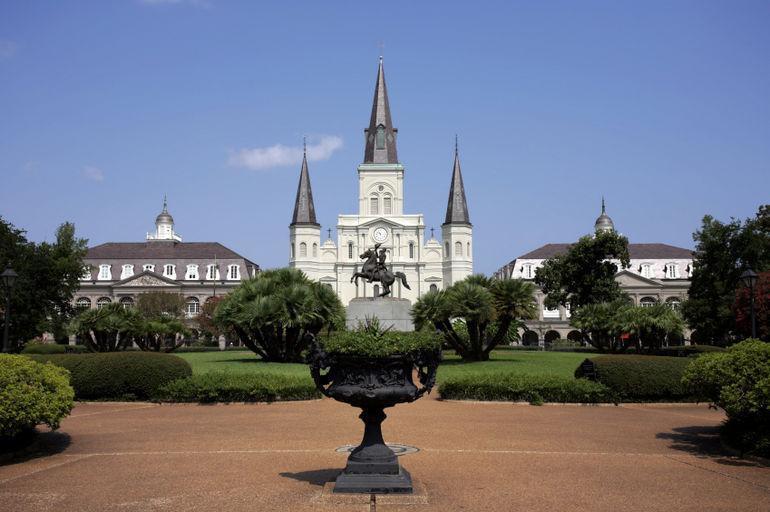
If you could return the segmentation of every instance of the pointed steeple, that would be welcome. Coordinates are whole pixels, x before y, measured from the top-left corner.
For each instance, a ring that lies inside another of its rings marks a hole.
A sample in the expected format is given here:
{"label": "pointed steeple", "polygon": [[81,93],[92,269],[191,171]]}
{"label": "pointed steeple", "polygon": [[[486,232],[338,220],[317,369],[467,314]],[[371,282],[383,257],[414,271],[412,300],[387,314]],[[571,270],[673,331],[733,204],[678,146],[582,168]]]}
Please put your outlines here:
{"label": "pointed steeple", "polygon": [[398,163],[396,144],[397,129],[393,128],[384,74],[383,61],[380,57],[369,126],[365,131],[366,141],[364,163],[386,163],[393,164]]}
{"label": "pointed steeple", "polygon": [[471,225],[470,221],[466,198],[460,166],[458,145],[456,136],[455,145],[455,155],[452,176],[444,225],[451,224],[464,224]]}
{"label": "pointed steeple", "polygon": [[299,182],[295,201],[295,205],[291,225],[303,224],[307,224],[319,226],[317,222],[314,205],[307,162],[306,146],[303,141],[303,158]]}
{"label": "pointed steeple", "polygon": [[596,219],[594,229],[596,231],[614,231],[614,224],[611,218],[606,214],[605,201],[602,195],[601,212],[600,216]]}

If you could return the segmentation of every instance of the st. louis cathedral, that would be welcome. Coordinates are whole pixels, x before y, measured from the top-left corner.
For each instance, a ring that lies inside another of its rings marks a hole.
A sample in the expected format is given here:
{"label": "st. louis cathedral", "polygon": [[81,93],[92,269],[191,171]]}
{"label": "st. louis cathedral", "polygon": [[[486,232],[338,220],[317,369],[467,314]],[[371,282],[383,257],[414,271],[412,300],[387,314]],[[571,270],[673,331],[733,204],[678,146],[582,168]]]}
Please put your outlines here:
{"label": "st. louis cathedral", "polygon": [[405,167],[399,162],[397,154],[397,128],[393,127],[382,61],[380,57],[369,126],[365,131],[366,138],[363,163],[358,166],[359,211],[353,214],[339,214],[337,224],[337,243],[330,239],[321,243],[321,227],[316,218],[307,159],[303,158],[290,231],[290,266],[300,269],[310,278],[332,286],[346,306],[353,298],[372,297],[380,293],[379,284],[362,281],[351,283],[351,276],[360,269],[362,262],[358,256],[378,244],[385,248],[389,270],[404,273],[411,290],[396,282],[392,295],[413,302],[427,291],[443,289],[471,274],[473,269],[473,252],[472,230],[461,172],[458,152],[456,147],[445,220],[441,230],[441,242],[432,236],[426,240],[424,216],[420,214],[407,214],[403,212]]}

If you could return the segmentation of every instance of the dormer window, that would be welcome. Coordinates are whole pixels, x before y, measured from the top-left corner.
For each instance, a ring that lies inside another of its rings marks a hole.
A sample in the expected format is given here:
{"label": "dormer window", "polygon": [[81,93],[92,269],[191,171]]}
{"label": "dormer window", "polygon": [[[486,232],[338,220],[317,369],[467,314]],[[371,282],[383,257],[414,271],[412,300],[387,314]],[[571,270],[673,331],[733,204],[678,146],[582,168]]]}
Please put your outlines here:
{"label": "dormer window", "polygon": [[176,276],[175,265],[171,264],[165,264],[164,267],[163,275],[171,279],[176,279]]}
{"label": "dormer window", "polygon": [[102,264],[99,271],[98,278],[100,280],[111,280],[111,265],[106,264]]}
{"label": "dormer window", "polygon": [[134,265],[132,264],[125,264],[122,266],[121,279],[125,279],[133,276],[134,274]]}
{"label": "dormer window", "polygon": [[534,275],[533,268],[533,264],[526,264],[522,266],[522,277],[525,279],[533,279]]}
{"label": "dormer window", "polygon": [[143,267],[143,271],[154,272],[155,270],[155,265],[153,264],[144,264]]}
{"label": "dormer window", "polygon": [[385,143],[386,131],[384,125],[379,125],[376,131],[375,144],[375,148],[379,150],[385,149]]}
{"label": "dormer window", "polygon": [[240,276],[239,265],[235,264],[233,264],[228,266],[228,279],[231,280],[239,280]]}
{"label": "dormer window", "polygon": [[679,278],[679,269],[677,264],[673,263],[668,263],[665,268],[665,273],[667,278],[670,279],[675,279]]}
{"label": "dormer window", "polygon": [[640,265],[640,272],[641,276],[647,278],[651,278],[652,276],[652,265],[648,263],[643,263],[645,264]]}
{"label": "dormer window", "polygon": [[90,265],[86,265],[83,269],[83,275],[81,276],[81,280],[91,280],[91,276],[92,270]]}
{"label": "dormer window", "polygon": [[219,278],[219,271],[218,266],[213,264],[209,264],[207,267],[207,279],[210,280],[218,280]]}
{"label": "dormer window", "polygon": [[199,275],[198,266],[197,264],[188,264],[186,270],[185,279],[190,280],[195,280],[199,279]]}

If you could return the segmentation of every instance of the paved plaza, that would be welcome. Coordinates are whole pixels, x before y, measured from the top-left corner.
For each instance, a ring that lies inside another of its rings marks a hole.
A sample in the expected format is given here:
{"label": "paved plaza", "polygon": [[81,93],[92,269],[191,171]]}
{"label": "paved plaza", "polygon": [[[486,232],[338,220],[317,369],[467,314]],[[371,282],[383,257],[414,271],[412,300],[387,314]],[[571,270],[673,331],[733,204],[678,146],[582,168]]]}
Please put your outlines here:
{"label": "paved plaza", "polygon": [[271,404],[201,405],[162,405],[146,403],[85,403],[77,406],[58,432],[43,434],[37,449],[21,459],[5,460],[0,466],[0,508],[4,511],[228,511],[402,510],[533,511],[770,511],[770,466],[729,456],[720,446],[716,430],[724,415],[703,405],[644,405],[604,406],[548,405],[540,407],[516,404],[451,402],[430,398],[391,409],[383,428],[387,442],[418,446],[419,452],[400,457],[422,491],[420,497],[409,502],[378,497],[344,501],[323,494],[324,484],[334,479],[345,463],[346,454],[335,449],[358,441],[363,429],[355,409],[331,400]]}

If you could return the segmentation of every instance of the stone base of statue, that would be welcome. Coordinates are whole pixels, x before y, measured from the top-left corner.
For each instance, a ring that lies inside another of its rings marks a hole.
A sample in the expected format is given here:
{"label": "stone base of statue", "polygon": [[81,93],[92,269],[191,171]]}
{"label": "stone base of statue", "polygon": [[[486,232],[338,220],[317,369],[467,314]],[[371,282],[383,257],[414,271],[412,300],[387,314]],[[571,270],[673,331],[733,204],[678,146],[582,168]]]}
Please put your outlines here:
{"label": "stone base of statue", "polygon": [[382,327],[385,328],[391,327],[392,330],[399,331],[414,331],[414,325],[410,314],[412,303],[407,299],[402,299],[391,297],[378,297],[374,298],[366,297],[352,299],[346,309],[346,324],[348,328],[355,329],[360,322],[365,324],[366,318],[377,317]]}

